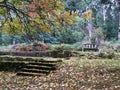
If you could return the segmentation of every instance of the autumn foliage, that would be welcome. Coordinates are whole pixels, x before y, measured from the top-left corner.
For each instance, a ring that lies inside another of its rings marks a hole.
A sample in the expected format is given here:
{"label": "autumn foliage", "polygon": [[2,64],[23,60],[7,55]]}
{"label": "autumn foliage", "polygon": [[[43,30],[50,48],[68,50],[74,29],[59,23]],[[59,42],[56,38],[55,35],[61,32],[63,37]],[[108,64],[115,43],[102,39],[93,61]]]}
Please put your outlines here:
{"label": "autumn foliage", "polygon": [[31,34],[37,31],[36,30],[32,28],[37,28],[37,30],[40,30],[46,32],[51,32],[53,29],[53,27],[61,28],[62,27],[60,26],[65,27],[67,23],[68,24],[72,25],[73,23],[73,22],[77,16],[77,12],[72,12],[74,13],[70,14],[70,11],[65,11],[63,3],[59,0],[33,0],[29,2],[27,1],[23,1],[23,5],[20,0],[13,0],[17,2],[16,3],[11,1],[11,3],[15,4],[15,5],[18,9],[22,10],[22,11],[26,16],[21,15],[16,12],[18,14],[12,15],[11,14],[9,19],[8,17],[5,21],[3,19],[2,26],[2,30],[3,28],[4,32],[6,32],[10,34],[24,34],[22,33]]}
{"label": "autumn foliage", "polygon": [[16,44],[12,47],[12,51],[18,51],[16,52],[25,51],[44,51],[48,49],[48,46],[40,42],[36,42],[38,43],[30,44],[24,46],[20,44]]}
{"label": "autumn foliage", "polygon": [[35,43],[33,45],[33,49],[37,51],[44,51],[48,49],[48,46],[40,42]]}
{"label": "autumn foliage", "polygon": [[89,10],[83,13],[82,14],[82,18],[83,18],[89,21],[93,20],[95,18],[92,18],[92,12],[93,14],[92,10]]}

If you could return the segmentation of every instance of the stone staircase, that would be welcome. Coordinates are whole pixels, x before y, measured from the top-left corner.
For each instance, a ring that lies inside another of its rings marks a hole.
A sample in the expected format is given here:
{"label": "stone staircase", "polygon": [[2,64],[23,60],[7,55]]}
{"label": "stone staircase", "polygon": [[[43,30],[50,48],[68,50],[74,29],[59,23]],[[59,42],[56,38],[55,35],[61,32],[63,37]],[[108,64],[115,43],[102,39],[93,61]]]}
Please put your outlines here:
{"label": "stone staircase", "polygon": [[57,69],[58,61],[59,60],[40,60],[37,62],[30,62],[25,66],[21,68],[20,72],[17,73],[17,75],[31,76],[38,76],[47,75],[52,71],[56,70]]}
{"label": "stone staircase", "polygon": [[17,75],[28,76],[37,76],[48,75],[51,71],[55,71],[56,70],[58,66],[61,61],[62,60],[58,60],[55,58],[46,58],[48,59],[40,57],[37,58],[33,57],[28,57],[30,58],[26,57],[11,56],[7,57],[9,56],[2,56],[0,59],[1,59],[0,62],[0,71],[12,71],[17,73]]}

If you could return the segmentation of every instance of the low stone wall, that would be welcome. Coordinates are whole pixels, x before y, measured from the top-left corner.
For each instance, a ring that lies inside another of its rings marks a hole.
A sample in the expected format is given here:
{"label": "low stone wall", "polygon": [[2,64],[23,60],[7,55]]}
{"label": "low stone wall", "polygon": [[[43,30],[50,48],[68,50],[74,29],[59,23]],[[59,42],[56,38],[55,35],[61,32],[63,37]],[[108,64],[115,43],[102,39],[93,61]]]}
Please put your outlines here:
{"label": "low stone wall", "polygon": [[0,52],[0,55],[6,55],[19,56],[25,56],[38,57],[56,57],[54,58],[61,57],[59,58],[67,57],[71,57],[72,56],[72,52],[70,51],[65,50],[67,51],[60,51],[54,50],[52,51],[39,51],[41,52],[35,51],[27,52],[23,51],[25,52]]}
{"label": "low stone wall", "polygon": [[30,56],[37,57],[41,57],[45,56],[50,57],[52,56],[52,52],[50,51],[46,51],[36,52],[32,51],[34,52],[0,52],[0,55],[7,55],[20,56]]}
{"label": "low stone wall", "polygon": [[[52,51],[45,51],[35,52],[37,51],[29,52],[0,52],[0,56],[4,55],[19,56],[24,56],[29,58],[30,57],[49,57],[60,58],[73,57],[71,56],[76,57],[83,57],[92,59],[103,58],[109,58],[107,59],[117,58],[115,57],[119,58],[120,56],[119,54],[112,52],[96,52],[94,55],[94,52],[88,52],[90,53],[84,52],[73,51],[67,50],[58,51],[60,50],[54,50]],[[17,61],[19,58],[18,56]]]}

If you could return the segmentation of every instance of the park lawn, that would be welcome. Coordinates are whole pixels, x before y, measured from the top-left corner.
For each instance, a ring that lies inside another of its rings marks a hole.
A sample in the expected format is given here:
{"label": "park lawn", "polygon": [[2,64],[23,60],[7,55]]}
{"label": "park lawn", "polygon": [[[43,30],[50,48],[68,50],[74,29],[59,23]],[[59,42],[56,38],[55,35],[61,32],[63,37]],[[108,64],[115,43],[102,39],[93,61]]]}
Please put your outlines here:
{"label": "park lawn", "polygon": [[69,59],[62,59],[63,61],[64,62],[60,64],[58,68],[55,72],[51,72],[48,76],[46,76],[36,77],[38,76],[32,77],[16,76],[15,73],[5,72],[0,72],[0,90],[85,90],[89,89],[90,90],[96,89],[105,90],[103,89],[110,90],[120,90],[120,60],[108,59],[88,59],[86,58],[82,59],[79,57],[73,57]]}

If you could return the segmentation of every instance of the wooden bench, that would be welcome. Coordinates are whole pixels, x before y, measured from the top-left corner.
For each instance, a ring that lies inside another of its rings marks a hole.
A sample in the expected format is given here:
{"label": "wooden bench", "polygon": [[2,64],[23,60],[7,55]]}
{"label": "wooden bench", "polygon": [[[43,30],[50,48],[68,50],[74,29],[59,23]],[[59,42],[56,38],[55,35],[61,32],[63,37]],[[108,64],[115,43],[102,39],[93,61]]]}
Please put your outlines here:
{"label": "wooden bench", "polygon": [[83,44],[83,48],[82,46],[83,51],[98,51],[99,49],[98,50],[98,45],[89,43]]}

